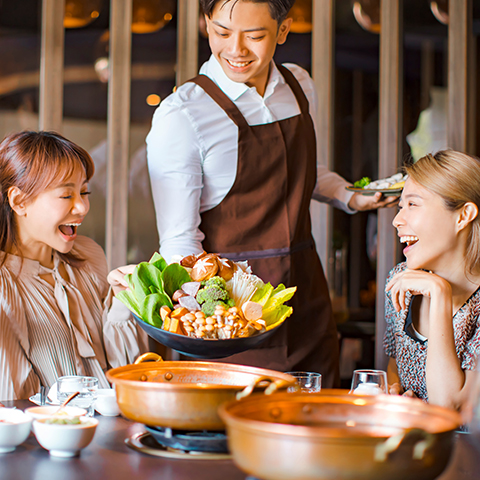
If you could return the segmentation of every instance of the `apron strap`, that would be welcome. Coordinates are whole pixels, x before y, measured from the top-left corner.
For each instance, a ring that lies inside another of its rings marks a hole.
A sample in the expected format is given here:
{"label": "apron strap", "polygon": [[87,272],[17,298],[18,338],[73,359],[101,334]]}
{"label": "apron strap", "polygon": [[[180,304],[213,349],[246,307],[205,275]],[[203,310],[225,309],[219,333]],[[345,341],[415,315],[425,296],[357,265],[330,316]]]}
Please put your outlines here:
{"label": "apron strap", "polygon": [[206,75],[201,74],[189,81],[197,84],[223,109],[232,121],[236,124],[238,128],[249,128],[248,124],[238,108],[230,98]]}
{"label": "apron strap", "polygon": [[309,115],[309,103],[307,98],[305,94],[298,81],[290,70],[282,65],[280,64],[276,66],[293,92],[299,105],[302,114]]}

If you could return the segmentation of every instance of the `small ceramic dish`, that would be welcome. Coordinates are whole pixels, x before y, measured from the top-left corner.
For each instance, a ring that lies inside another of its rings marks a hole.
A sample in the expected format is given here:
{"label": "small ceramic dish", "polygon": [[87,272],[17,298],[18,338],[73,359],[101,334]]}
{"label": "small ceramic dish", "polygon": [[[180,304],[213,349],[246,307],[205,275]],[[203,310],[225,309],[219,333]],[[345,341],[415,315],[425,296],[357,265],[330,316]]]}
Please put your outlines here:
{"label": "small ceramic dish", "polygon": [[[25,410],[25,413],[33,419],[43,419],[51,417],[57,413],[60,407],[58,406],[38,406],[34,407],[30,407]],[[86,415],[87,411],[85,409],[77,407],[67,405],[66,407],[63,407],[60,413],[62,416],[77,417]]]}
{"label": "small ceramic dish", "polygon": [[24,413],[20,410],[12,408],[0,408],[0,454],[14,451],[16,447],[25,441],[29,436],[31,428],[32,418]]}
{"label": "small ceramic dish", "polygon": [[114,389],[97,389],[97,395],[94,406],[95,410],[100,414],[104,416],[116,416],[120,414],[120,410],[118,406],[116,397],[116,393]]}
{"label": "small ceramic dish", "polygon": [[39,444],[49,452],[51,456],[60,457],[71,457],[78,456],[81,450],[89,445],[93,438],[98,424],[98,420],[94,418],[83,417],[77,417],[80,423],[74,424],[64,424],[48,423],[52,419],[39,419],[33,421],[33,430]]}

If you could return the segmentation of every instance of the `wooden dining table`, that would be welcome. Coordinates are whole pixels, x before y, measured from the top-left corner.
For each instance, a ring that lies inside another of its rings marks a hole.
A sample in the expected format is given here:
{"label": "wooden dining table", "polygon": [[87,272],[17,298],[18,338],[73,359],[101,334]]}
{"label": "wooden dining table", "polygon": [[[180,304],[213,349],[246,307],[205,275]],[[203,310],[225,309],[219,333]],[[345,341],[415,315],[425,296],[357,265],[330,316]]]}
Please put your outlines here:
{"label": "wooden dining table", "polygon": [[[114,480],[130,479],[141,480],[157,479],[166,480],[254,480],[236,466],[230,458],[210,460],[165,458],[143,453],[126,445],[125,440],[146,431],[144,426],[121,417],[111,417],[96,415],[99,421],[95,436],[91,444],[80,452],[80,456],[68,459],[52,457],[38,443],[33,434],[13,452],[6,454],[0,454],[0,480]],[[438,480],[472,480],[480,478],[480,446],[471,435],[458,433],[455,439],[455,447],[449,464]],[[26,399],[12,402],[3,402],[6,407],[15,407],[23,410],[34,405]]]}

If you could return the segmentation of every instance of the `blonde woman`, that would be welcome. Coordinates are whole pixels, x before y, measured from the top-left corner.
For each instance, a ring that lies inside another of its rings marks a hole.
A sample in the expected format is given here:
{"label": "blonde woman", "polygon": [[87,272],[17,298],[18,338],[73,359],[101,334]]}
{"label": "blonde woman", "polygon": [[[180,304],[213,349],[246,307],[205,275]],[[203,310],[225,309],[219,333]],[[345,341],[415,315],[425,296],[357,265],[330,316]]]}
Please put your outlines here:
{"label": "blonde woman", "polygon": [[393,222],[401,242],[405,247],[403,251],[407,261],[396,266],[389,275],[386,286],[386,317],[387,327],[384,342],[385,351],[390,357],[388,368],[389,392],[416,396],[428,402],[459,409],[468,388],[480,349],[480,221],[479,217],[480,199],[480,160],[464,153],[446,150],[422,158],[412,165],[405,168],[408,178],[400,200],[399,211]]}

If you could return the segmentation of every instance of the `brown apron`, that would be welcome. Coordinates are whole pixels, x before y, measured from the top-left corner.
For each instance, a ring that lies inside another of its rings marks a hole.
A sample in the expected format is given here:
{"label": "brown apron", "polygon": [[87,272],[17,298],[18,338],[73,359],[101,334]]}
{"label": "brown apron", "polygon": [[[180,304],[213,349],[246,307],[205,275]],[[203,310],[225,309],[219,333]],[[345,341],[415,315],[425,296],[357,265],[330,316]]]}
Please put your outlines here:
{"label": "brown apron", "polygon": [[307,99],[299,83],[288,69],[279,65],[280,71],[295,95],[301,111],[300,115],[267,124],[249,126],[237,107],[213,81],[203,74],[192,80],[210,96],[238,127],[238,153],[237,172],[234,185],[220,204],[201,215],[200,229],[205,235],[203,246],[207,252],[216,252],[235,261],[248,260],[254,274],[273,285],[298,286],[297,292],[289,303],[293,308],[294,314],[287,319],[276,334],[259,348],[225,358],[220,361],[263,367],[283,371],[302,370],[322,373],[323,387],[338,386],[338,338],[332,314],[328,288],[312,237],[309,207],[316,180],[316,139]]}

